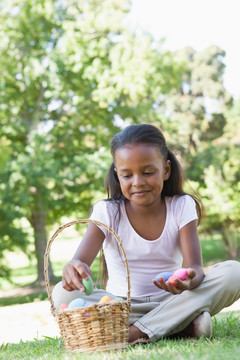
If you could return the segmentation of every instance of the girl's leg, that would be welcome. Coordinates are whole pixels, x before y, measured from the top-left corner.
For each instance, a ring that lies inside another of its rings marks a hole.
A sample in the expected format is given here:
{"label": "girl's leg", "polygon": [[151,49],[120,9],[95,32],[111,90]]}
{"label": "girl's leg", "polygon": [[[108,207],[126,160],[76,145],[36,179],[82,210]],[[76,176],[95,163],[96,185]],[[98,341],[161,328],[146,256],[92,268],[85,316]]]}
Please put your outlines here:
{"label": "girl's leg", "polygon": [[[134,326],[138,328],[142,333],[146,334],[152,341],[156,341],[163,336],[177,333],[184,329],[197,317],[206,310],[212,316],[233,303],[240,297],[240,263],[236,261],[227,261],[215,265],[208,271],[200,285],[196,288],[189,291],[185,291],[179,295],[171,295],[161,302],[160,305],[144,315],[134,322]],[[150,302],[155,302],[155,296],[151,296]],[[134,303],[132,309],[134,317]]]}

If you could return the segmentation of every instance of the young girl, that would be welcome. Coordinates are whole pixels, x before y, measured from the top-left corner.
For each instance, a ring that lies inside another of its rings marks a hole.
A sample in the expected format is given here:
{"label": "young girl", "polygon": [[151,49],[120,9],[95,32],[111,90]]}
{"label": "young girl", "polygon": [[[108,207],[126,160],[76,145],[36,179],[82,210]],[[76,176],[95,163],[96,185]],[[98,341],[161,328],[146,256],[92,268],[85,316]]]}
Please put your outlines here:
{"label": "young girl", "polygon": [[[90,218],[97,220],[113,228],[121,239],[126,252],[130,271],[131,293],[131,306],[129,340],[131,344],[138,342],[156,341],[163,336],[188,336],[198,338],[202,336],[210,337],[212,333],[211,317],[225,307],[230,305],[240,297],[240,262],[228,261],[214,265],[205,275],[202,266],[201,252],[197,230],[197,224],[201,216],[201,207],[196,198],[186,194],[183,190],[184,177],[180,164],[172,152],[168,149],[164,136],[156,127],[145,124],[128,126],[112,139],[111,146],[113,161],[106,179],[106,186],[108,193],[108,200],[99,201],[94,207]],[[110,236],[106,229],[90,223],[86,232],[73,258],[64,268],[62,282],[55,286],[52,296],[56,307],[83,295],[84,288],[81,282],[83,278],[87,280],[91,273],[90,267],[101,248],[103,248],[108,274],[106,290],[95,289],[92,295],[87,296],[86,302],[98,302],[106,293],[113,299],[118,296],[125,298],[127,293],[126,270],[116,240]],[[161,277],[155,280],[156,275],[165,271],[172,273],[183,266],[187,269],[188,276],[184,281],[175,278],[175,285]]]}

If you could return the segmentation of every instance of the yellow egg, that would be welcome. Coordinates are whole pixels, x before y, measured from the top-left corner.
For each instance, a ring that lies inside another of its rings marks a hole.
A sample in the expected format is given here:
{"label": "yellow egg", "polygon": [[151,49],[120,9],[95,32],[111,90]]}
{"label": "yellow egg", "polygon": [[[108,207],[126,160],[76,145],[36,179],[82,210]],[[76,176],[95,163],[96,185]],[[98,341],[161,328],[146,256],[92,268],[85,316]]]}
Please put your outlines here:
{"label": "yellow egg", "polygon": [[112,300],[108,297],[110,296],[103,296],[99,302],[99,304],[107,303],[111,301]]}

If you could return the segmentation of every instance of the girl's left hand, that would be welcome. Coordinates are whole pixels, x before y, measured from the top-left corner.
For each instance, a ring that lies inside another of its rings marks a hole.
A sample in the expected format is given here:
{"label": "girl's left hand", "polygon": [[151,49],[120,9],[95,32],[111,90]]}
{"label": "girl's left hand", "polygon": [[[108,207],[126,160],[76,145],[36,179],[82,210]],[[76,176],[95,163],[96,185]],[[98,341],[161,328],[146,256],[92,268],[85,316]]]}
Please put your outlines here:
{"label": "girl's left hand", "polygon": [[154,285],[161,289],[162,289],[173,294],[173,295],[180,294],[184,291],[187,290],[191,289],[191,281],[196,275],[196,270],[192,268],[188,268],[187,270],[188,274],[187,278],[185,280],[181,280],[176,277],[174,277],[174,281],[176,285],[177,286],[173,285],[170,281],[166,281],[166,283],[162,277],[159,277],[159,281],[158,282],[155,278],[153,281]]}

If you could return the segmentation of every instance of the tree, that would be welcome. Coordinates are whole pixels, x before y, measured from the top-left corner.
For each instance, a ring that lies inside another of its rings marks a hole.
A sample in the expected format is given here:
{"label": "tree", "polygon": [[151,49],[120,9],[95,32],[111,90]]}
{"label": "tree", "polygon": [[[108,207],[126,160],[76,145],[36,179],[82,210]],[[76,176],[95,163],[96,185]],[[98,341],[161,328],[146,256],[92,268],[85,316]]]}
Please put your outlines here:
{"label": "tree", "polygon": [[240,114],[239,101],[234,104],[232,109],[226,113],[226,124],[223,130],[223,135],[211,142],[198,157],[198,161],[207,164],[203,172],[204,185],[200,189],[206,208],[206,229],[210,232],[216,231],[221,233],[229,258],[238,259],[240,255],[240,231],[239,214],[240,192]]}
{"label": "tree", "polygon": [[[0,160],[3,164],[0,173],[0,179],[5,183],[1,201],[11,199],[11,225],[16,220],[15,216],[27,218],[33,230],[38,268],[38,281],[43,281],[43,255],[45,251],[49,226],[60,221],[62,216],[74,214],[86,216],[96,191],[103,189],[103,177],[111,160],[105,149],[106,144],[119,127],[122,121],[139,121],[151,117],[153,106],[160,92],[168,91],[179,79],[179,70],[168,52],[164,56],[156,49],[152,49],[152,39],[145,35],[139,37],[125,25],[126,14],[129,10],[128,1],[107,0],[102,3],[96,0],[82,1],[27,0],[23,2],[16,0],[9,2],[4,0],[0,12],[0,47],[1,51],[0,68],[1,73],[0,92],[1,99],[0,114],[1,127],[0,132],[1,143],[7,142],[10,149],[9,154],[0,156]],[[5,223],[0,224],[3,234],[8,234],[9,226]],[[28,235],[21,233],[22,245],[26,240]],[[19,209],[17,214],[13,215],[13,209]],[[169,78],[176,79],[169,85]],[[50,266],[50,278],[54,275]],[[10,194],[8,198],[3,194]]]}
{"label": "tree", "polygon": [[221,234],[229,257],[237,259],[240,255],[239,232],[239,194],[240,184],[239,161],[240,157],[239,146],[239,103],[232,107],[232,99],[224,87],[223,80],[225,52],[216,46],[212,46],[198,53],[191,48],[186,48],[176,52],[176,56],[185,60],[187,70],[183,72],[181,86],[177,89],[173,89],[170,95],[167,95],[163,107],[168,119],[166,123],[170,136],[170,141],[181,159],[188,177],[195,185],[202,198],[206,212],[205,229],[210,233],[216,231]]}
{"label": "tree", "polygon": [[[170,95],[167,95],[160,110],[166,114],[168,119],[168,127],[171,134],[171,141],[173,145],[178,144],[176,149],[182,157],[189,175],[193,176],[192,165],[196,153],[199,152],[206,142],[210,141],[222,135],[226,119],[224,115],[225,110],[231,105],[232,99],[224,87],[223,80],[225,52],[214,44],[205,50],[198,52],[192,48],[188,47],[176,52],[175,55],[179,61],[184,62],[186,66],[182,74],[182,80],[179,87],[172,90]],[[195,179],[193,180],[197,180],[199,173]]]}

